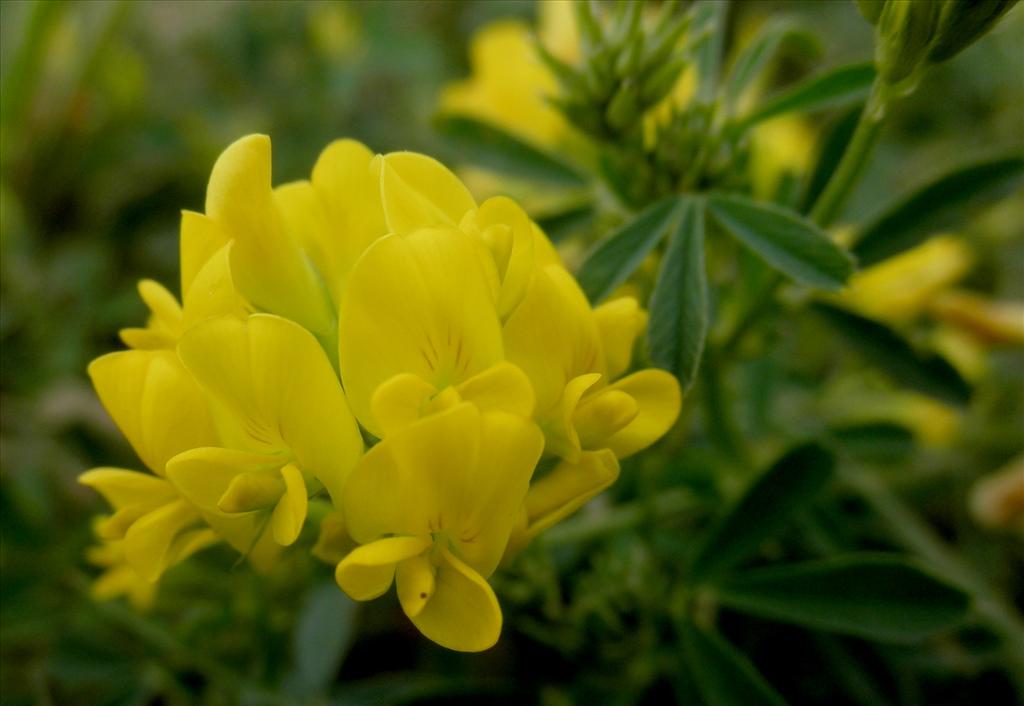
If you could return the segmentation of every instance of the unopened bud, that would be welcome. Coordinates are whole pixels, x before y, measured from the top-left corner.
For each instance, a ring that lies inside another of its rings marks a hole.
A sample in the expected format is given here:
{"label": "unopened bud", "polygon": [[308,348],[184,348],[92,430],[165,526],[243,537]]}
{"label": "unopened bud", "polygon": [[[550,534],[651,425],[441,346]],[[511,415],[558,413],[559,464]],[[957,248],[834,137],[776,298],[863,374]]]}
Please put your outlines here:
{"label": "unopened bud", "polygon": [[925,60],[937,30],[941,4],[937,2],[910,0],[887,0],[878,21],[877,30],[876,64],[881,77],[889,84],[896,84],[912,76]]}
{"label": "unopened bud", "polygon": [[950,59],[987,33],[1004,14],[1016,4],[1017,0],[947,0],[943,4],[936,40],[932,46],[928,56],[929,61],[937,63]]}

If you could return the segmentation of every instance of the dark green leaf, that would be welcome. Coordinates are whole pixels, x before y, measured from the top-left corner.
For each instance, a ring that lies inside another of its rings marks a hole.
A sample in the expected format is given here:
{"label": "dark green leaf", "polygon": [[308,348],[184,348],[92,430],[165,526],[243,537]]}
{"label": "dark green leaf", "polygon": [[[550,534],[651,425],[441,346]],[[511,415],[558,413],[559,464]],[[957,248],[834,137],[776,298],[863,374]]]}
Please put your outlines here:
{"label": "dark green leaf", "polygon": [[739,195],[712,194],[708,199],[709,209],[718,224],[772,266],[801,283],[828,289],[839,289],[854,270],[852,258],[815,225],[795,212],[773,205],[760,203]]}
{"label": "dark green leaf", "polygon": [[988,160],[959,168],[920,188],[889,206],[860,232],[853,250],[863,267],[869,266],[908,249],[937,233],[963,224],[975,212],[996,202],[1024,186],[1024,158],[1016,155]]}
{"label": "dark green leaf", "polygon": [[698,77],[697,100],[702,103],[709,103],[714,97],[723,51],[724,41],[727,29],[726,16],[728,9],[727,4],[710,0],[699,0],[694,6],[694,35],[702,38],[695,48],[694,61]]}
{"label": "dark green leaf", "polygon": [[294,665],[287,682],[291,691],[301,696],[311,696],[325,693],[337,673],[354,631],[355,603],[350,599],[331,581],[314,586],[308,593],[293,634],[293,644]]}
{"label": "dark green leaf", "polygon": [[809,175],[801,201],[801,212],[808,213],[825,188],[846,151],[858,123],[864,105],[857,105],[845,112],[828,127],[821,141],[815,164]]}
{"label": "dark green leaf", "polygon": [[753,125],[778,115],[790,112],[808,112],[832,108],[865,99],[874,80],[875,70],[872,61],[843,66],[813,77],[806,82],[770,98],[750,114],[741,119],[733,128],[736,132],[741,132]]}
{"label": "dark green leaf", "polygon": [[443,114],[436,117],[434,122],[436,129],[458,149],[458,157],[468,162],[500,172],[511,175],[558,185],[571,186],[581,186],[586,184],[586,179],[573,168],[541,150],[505,132],[499,128],[467,116],[451,114]]}
{"label": "dark green leaf", "polygon": [[581,286],[591,302],[596,303],[605,298],[632,274],[668,231],[676,214],[679,202],[674,196],[656,203],[602,241],[588,254],[577,276]]}
{"label": "dark green leaf", "polygon": [[704,346],[708,323],[707,302],[707,285],[704,257],[704,222],[703,203],[690,199],[682,203],[679,221],[669,240],[650,302],[648,337],[651,361],[657,366],[673,372],[678,378],[684,390],[689,388],[696,376]]}
{"label": "dark green leaf", "polygon": [[880,422],[878,423],[852,424],[832,427],[831,432],[844,451],[861,458],[876,461],[889,462],[905,458],[914,450],[914,437],[912,432],[904,427],[892,423]]}
{"label": "dark green leaf", "polygon": [[764,541],[785,528],[799,512],[809,506],[832,477],[834,468],[834,457],[828,450],[813,442],[792,449],[765,471],[747,490],[744,494],[711,528],[698,549],[691,567],[691,580],[696,581],[708,581],[714,579],[752,555]]}
{"label": "dark green leaf", "polygon": [[785,701],[769,684],[745,655],[719,635],[705,632],[694,626],[687,624],[682,627],[684,655],[703,698],[709,706],[785,706]]}
{"label": "dark green leaf", "polygon": [[811,308],[816,312],[841,335],[850,347],[858,351],[866,360],[886,373],[898,384],[914,389],[943,401],[958,405],[964,405],[970,400],[971,388],[953,366],[939,355],[916,349],[895,331],[880,323],[834,306],[822,303],[814,303]]}
{"label": "dark green leaf", "polygon": [[747,45],[730,69],[724,88],[724,99],[727,106],[734,106],[745,90],[752,85],[785,41],[791,39],[798,39],[810,46],[817,44],[817,38],[796,28],[791,22],[784,19],[766,24]]}
{"label": "dark green leaf", "polygon": [[964,618],[969,606],[968,596],[960,589],[940,579],[909,559],[890,555],[862,554],[797,564],[756,569],[740,574],[719,586],[718,599],[724,605],[742,612],[824,631],[841,633],[887,642],[913,642],[954,627]]}

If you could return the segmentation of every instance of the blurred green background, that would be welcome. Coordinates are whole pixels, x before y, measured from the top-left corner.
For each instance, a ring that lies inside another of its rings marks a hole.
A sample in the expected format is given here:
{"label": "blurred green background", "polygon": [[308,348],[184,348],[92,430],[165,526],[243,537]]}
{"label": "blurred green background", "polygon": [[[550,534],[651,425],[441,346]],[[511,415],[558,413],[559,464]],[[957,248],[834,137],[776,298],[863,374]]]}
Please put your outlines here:
{"label": "blurred green background", "polygon": [[[134,284],[143,277],[176,283],[178,211],[201,210],[209,170],[222,148],[244,133],[265,132],[273,138],[275,182],[305,177],[321,148],[337,136],[354,136],[378,151],[410,149],[457,158],[429,127],[441,85],[468,73],[466,47],[473,30],[498,17],[532,18],[535,8],[527,2],[367,2],[331,3],[5,2],[0,5],[0,138],[0,339],[2,346],[0,429],[1,698],[4,704],[147,704],[316,703],[331,681],[335,703],[476,702],[569,704],[600,694],[619,703],[665,703],[667,686],[640,674],[646,666],[630,654],[670,659],[671,646],[641,652],[626,636],[640,631],[650,566],[644,544],[623,536],[589,557],[569,553],[553,563],[531,558],[498,585],[506,612],[506,632],[496,650],[473,658],[449,653],[416,636],[386,600],[356,609],[333,586],[330,569],[300,557],[269,578],[256,577],[223,548],[205,553],[168,574],[152,614],[138,615],[121,603],[96,605],[88,597],[89,517],[105,509],[96,495],[75,483],[76,475],[97,464],[135,466],[132,454],[92,394],[84,370],[94,356],[119,347],[116,331],[145,317]],[[1024,145],[1024,14],[1018,7],[996,32],[954,61],[934,69],[914,96],[898,105],[877,155],[849,210],[851,220],[966,157]],[[995,382],[983,391],[982,403],[994,406],[1000,424],[978,430],[973,447],[926,459],[900,480],[944,534],[1000,585],[1024,599],[1019,541],[982,534],[965,516],[963,499],[968,483],[1020,452],[1022,357],[1017,350],[999,355]],[[825,65],[871,57],[871,31],[850,2],[764,2],[736,3],[733,25],[787,12],[822,35]],[[973,229],[981,261],[971,280],[999,298],[1024,298],[1023,209],[1019,197],[990,212]],[[913,693],[925,703],[1013,702],[1013,690],[1005,675],[961,654],[925,667],[925,686],[904,686],[898,673],[882,680],[895,703]],[[830,691],[801,634],[760,623],[747,630],[746,647],[767,654],[776,641],[796,641],[790,663],[776,655],[765,668],[775,683],[800,683],[808,704]],[[585,596],[558,625],[546,617],[541,586],[553,583],[568,594]],[[691,478],[706,464],[699,442],[685,454],[658,461]],[[852,649],[872,673],[878,656],[857,645]],[[602,600],[619,612],[608,619]],[[626,482],[619,495],[637,492]]]}

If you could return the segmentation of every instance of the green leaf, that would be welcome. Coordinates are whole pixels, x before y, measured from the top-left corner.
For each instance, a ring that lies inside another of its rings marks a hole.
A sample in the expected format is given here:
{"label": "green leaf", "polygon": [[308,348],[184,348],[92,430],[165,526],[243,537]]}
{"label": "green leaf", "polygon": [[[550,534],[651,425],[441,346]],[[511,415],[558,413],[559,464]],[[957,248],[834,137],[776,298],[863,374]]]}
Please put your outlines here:
{"label": "green leaf", "polygon": [[832,242],[827,235],[811,222],[793,211],[774,205],[760,203],[739,195],[712,194],[708,198],[709,209],[718,224],[772,266],[800,283],[828,289],[839,289],[854,270],[852,257]]}
{"label": "green leaf", "polygon": [[843,450],[857,457],[872,461],[889,462],[904,459],[912,453],[914,448],[914,434],[903,426],[886,422],[850,424],[833,426],[830,431]]}
{"label": "green leaf", "polygon": [[355,603],[340,591],[333,581],[325,581],[313,587],[309,592],[295,627],[292,644],[294,665],[286,680],[290,691],[302,697],[324,694],[336,676],[354,633]]}
{"label": "green leaf", "polygon": [[801,200],[801,213],[808,213],[824,190],[845,153],[858,124],[863,105],[858,105],[849,109],[830,124],[821,140],[815,164],[809,174]]}
{"label": "green leaf", "polygon": [[707,289],[704,254],[704,220],[703,203],[693,199],[682,201],[679,221],[669,240],[649,304],[648,339],[651,359],[654,364],[675,374],[684,390],[689,388],[696,376],[704,346],[708,326]]}
{"label": "green leaf", "polygon": [[702,696],[709,706],[785,706],[785,701],[769,684],[745,655],[719,635],[703,631],[695,626],[687,624],[682,627],[682,637],[685,657]]}
{"label": "green leaf", "polygon": [[760,122],[785,113],[818,111],[864,100],[867,96],[875,77],[875,70],[872,62],[865,62],[840,67],[813,77],[806,82],[770,98],[751,113],[738,121],[731,130],[739,133]]}
{"label": "green leaf", "polygon": [[864,268],[913,247],[936,233],[962,225],[976,212],[998,201],[1024,186],[1024,157],[1014,155],[987,160],[956,169],[907,195],[885,209],[859,233],[853,250]]}
{"label": "green leaf", "polygon": [[755,81],[785,41],[794,39],[799,40],[809,46],[817,47],[818,42],[816,37],[795,27],[791,21],[783,19],[766,24],[748,44],[733,64],[729,72],[724,88],[724,101],[727,106],[733,107],[745,92]]}
{"label": "green leaf", "polygon": [[594,247],[587,256],[578,275],[580,285],[592,303],[597,303],[609,295],[634,272],[667,232],[676,214],[679,203],[677,197],[670,197],[656,203],[627,223]]}
{"label": "green leaf", "polygon": [[824,631],[841,633],[886,642],[913,642],[954,627],[966,616],[970,600],[965,592],[932,574],[912,560],[891,555],[873,554],[858,554],[829,559],[752,570],[736,576],[718,587],[717,599],[724,605],[744,613]]}
{"label": "green leaf", "polygon": [[839,334],[851,348],[855,349],[870,363],[876,366],[898,384],[918,391],[945,402],[957,405],[965,405],[970,401],[971,387],[950,363],[940,356],[930,352],[917,350],[899,334],[885,325],[837,307],[819,302],[811,305],[811,310],[815,312]]}
{"label": "green leaf", "polygon": [[458,151],[458,157],[468,162],[506,174],[563,186],[584,186],[588,181],[572,167],[545,152],[494,126],[467,116],[452,114],[442,114],[435,117],[434,126]]}
{"label": "green leaf", "polygon": [[690,577],[693,582],[706,582],[714,579],[740,563],[756,552],[764,541],[785,528],[799,512],[808,507],[832,478],[835,464],[832,453],[818,444],[808,443],[791,449],[756,479],[743,495],[710,529],[699,548],[691,565]]}

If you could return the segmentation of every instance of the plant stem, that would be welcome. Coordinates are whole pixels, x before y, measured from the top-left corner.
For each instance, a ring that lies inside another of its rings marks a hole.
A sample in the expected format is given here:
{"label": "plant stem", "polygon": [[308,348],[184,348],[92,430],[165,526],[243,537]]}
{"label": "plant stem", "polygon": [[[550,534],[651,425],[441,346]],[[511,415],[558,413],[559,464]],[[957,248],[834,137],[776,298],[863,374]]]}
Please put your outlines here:
{"label": "plant stem", "polygon": [[688,514],[700,508],[703,503],[690,491],[680,487],[663,492],[649,500],[640,500],[616,506],[604,512],[598,513],[580,514],[569,520],[555,526],[540,536],[547,547],[571,544],[586,541],[634,527],[648,521],[653,525],[654,521],[673,516]]}
{"label": "plant stem", "polygon": [[861,177],[880,137],[885,115],[884,105],[880,96],[880,85],[877,79],[872,92],[861,114],[854,132],[839,164],[812,208],[810,214],[810,219],[823,228],[832,224],[841,213],[854,189]]}

